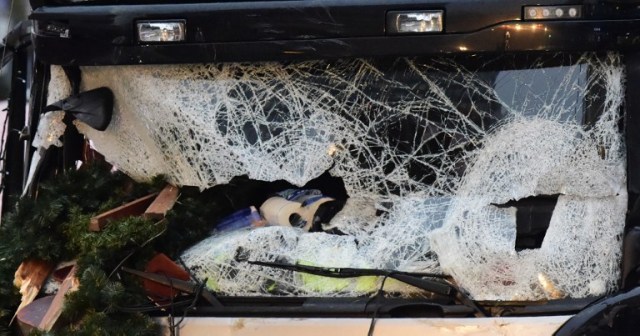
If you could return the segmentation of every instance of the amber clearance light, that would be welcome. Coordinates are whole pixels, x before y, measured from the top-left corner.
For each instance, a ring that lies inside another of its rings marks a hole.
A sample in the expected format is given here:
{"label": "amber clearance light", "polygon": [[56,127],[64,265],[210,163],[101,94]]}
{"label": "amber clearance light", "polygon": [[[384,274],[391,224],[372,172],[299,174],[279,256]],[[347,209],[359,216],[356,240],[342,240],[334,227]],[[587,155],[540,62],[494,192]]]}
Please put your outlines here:
{"label": "amber clearance light", "polygon": [[523,9],[523,15],[525,20],[532,20],[573,19],[577,19],[582,18],[582,6],[578,5],[564,5],[562,6],[525,6]]}

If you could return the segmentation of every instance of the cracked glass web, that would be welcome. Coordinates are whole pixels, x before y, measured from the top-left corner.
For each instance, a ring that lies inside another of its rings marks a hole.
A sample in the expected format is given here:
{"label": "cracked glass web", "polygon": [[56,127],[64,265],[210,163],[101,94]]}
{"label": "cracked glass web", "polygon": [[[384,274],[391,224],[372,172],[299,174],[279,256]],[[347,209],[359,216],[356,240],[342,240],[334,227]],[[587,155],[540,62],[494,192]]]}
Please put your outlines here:
{"label": "cracked glass web", "polygon": [[[620,248],[626,205],[624,145],[619,127],[624,76],[618,55],[555,55],[540,56],[502,56],[494,58],[362,60],[314,61],[285,64],[278,63],[92,67],[82,67],[84,90],[107,85],[116,96],[113,122],[104,133],[76,124],[108,160],[139,181],[163,174],[174,184],[210,187],[240,175],[267,181],[284,179],[299,186],[327,171],[342,178],[351,199],[330,224],[348,235],[342,236],[304,232],[288,227],[269,227],[209,237],[184,253],[183,259],[211,288],[229,295],[356,295],[374,292],[381,279],[365,278],[350,281],[320,278],[236,262],[233,257],[240,248],[250,259],[268,261],[280,259],[320,266],[376,268],[447,273],[475,299],[526,300],[549,298],[559,293],[574,298],[614,291],[619,273]],[[560,194],[545,238],[540,249],[515,251],[516,209],[495,206],[530,196]],[[392,282],[386,287],[406,293],[411,290]],[[67,80],[59,73],[51,79],[52,87]]]}

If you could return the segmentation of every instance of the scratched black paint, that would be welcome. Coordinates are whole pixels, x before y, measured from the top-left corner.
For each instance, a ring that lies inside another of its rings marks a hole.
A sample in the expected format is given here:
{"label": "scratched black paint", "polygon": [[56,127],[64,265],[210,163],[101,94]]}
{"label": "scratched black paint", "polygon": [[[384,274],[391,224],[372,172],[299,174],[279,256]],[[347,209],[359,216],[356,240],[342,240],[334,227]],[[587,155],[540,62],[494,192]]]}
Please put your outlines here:
{"label": "scratched black paint", "polygon": [[[539,1],[535,4],[571,4],[582,3],[585,20],[532,22],[522,21],[522,8],[527,2],[493,0],[489,1],[436,1],[384,0],[317,1],[274,1],[136,5],[103,5],[43,6],[36,9],[30,18],[37,22],[34,40],[37,55],[46,63],[68,65],[146,64],[317,59],[352,57],[401,56],[431,55],[453,53],[544,51],[636,50],[640,48],[640,9],[634,6],[588,1]],[[385,33],[385,19],[387,10],[440,9],[445,11],[445,33],[405,36],[391,36]],[[184,19],[187,23],[186,42],[177,44],[138,44],[134,29],[136,20],[159,20],[164,19]],[[69,38],[47,32],[47,24],[68,25]]]}

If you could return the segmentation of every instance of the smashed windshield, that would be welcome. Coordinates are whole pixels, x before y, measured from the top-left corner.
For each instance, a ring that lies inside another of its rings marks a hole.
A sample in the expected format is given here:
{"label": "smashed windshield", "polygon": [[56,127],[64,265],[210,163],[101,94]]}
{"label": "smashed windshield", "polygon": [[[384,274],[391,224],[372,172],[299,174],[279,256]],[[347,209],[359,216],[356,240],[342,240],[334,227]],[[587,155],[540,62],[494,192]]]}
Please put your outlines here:
{"label": "smashed windshield", "polygon": [[[78,122],[77,127],[110,162],[136,180],[148,180],[160,174],[176,185],[206,188],[228,182],[237,175],[263,181],[285,180],[299,188],[327,172],[341,179],[349,198],[338,213],[316,233],[285,225],[215,233],[186,251],[181,257],[192,272],[213,290],[227,295],[281,295],[352,296],[375,292],[381,278],[331,279],[237,261],[237,253],[257,262],[283,260],[312,266],[369,268],[440,273],[449,276],[475,300],[522,300],[599,295],[616,290],[627,199],[625,184],[625,152],[620,125],[624,73],[618,55],[557,55],[541,57],[504,55],[493,58],[468,56],[448,59],[405,58],[386,60],[359,59],[278,63],[82,67],[84,90],[106,86],[116,95],[113,121],[102,133]],[[53,67],[48,101],[57,101],[70,93],[62,69]],[[53,113],[48,127],[54,140],[63,129]],[[412,289],[398,283],[388,283],[396,291],[407,295]]]}

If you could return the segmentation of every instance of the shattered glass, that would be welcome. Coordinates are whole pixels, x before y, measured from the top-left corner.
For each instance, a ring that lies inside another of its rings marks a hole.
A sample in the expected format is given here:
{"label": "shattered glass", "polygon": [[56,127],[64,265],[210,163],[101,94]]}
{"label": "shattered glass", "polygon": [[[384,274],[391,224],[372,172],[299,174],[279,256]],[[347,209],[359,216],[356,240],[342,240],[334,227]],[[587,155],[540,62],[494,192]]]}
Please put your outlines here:
{"label": "shattered glass", "polygon": [[[288,227],[269,227],[211,236],[184,253],[183,258],[191,270],[214,290],[231,295],[360,295],[376,291],[380,278],[328,279],[252,265],[235,260],[240,251],[251,260],[272,261],[283,259],[315,266],[377,268],[446,273],[477,300],[537,300],[561,295],[576,298],[607,293],[616,288],[627,199],[624,145],[620,127],[624,74],[618,55],[507,55],[491,58],[470,57],[443,59],[406,58],[387,60],[357,59],[292,63],[276,63],[82,67],[84,90],[107,85],[116,96],[114,116],[109,128],[101,133],[77,122],[79,129],[107,159],[129,175],[142,181],[161,174],[175,184],[205,187],[228,182],[233,176],[246,175],[253,179],[271,181],[283,179],[300,186],[328,170],[334,176],[341,177],[350,196],[344,209],[329,224],[347,235],[305,232]],[[516,250],[516,209],[503,204],[538,195],[559,195],[542,245],[536,249]],[[406,293],[411,290],[393,282],[384,287]],[[51,85],[66,79],[53,77]]]}
{"label": "shattered glass", "polygon": [[[66,126],[63,121],[64,117],[64,111],[56,111],[43,114],[39,123],[37,131],[34,137],[32,145],[36,148],[48,148],[52,145],[58,147],[62,147],[61,137],[64,133]],[[71,95],[71,86],[69,82],[64,79],[65,74],[61,67],[52,67],[51,71],[51,75],[54,80],[48,87],[47,105],[63,99]]]}

